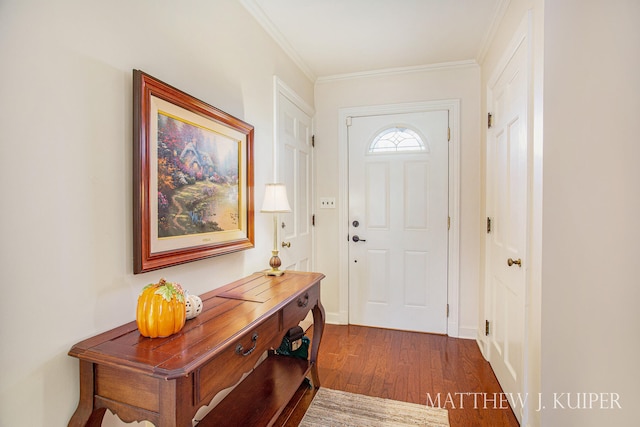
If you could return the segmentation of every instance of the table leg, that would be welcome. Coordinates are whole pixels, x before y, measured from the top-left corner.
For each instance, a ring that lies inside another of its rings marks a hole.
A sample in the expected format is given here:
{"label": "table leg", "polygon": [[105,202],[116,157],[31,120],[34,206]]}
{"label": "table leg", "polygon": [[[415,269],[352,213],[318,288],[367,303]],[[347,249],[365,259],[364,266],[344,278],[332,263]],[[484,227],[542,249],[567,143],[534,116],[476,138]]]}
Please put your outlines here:
{"label": "table leg", "polygon": [[86,361],[80,360],[80,392],[79,403],[77,408],[69,422],[67,427],[100,427],[106,410],[105,408],[95,409],[93,404],[94,400],[94,364]]}
{"label": "table leg", "polygon": [[193,419],[198,408],[193,407],[193,403],[194,399],[193,394],[193,383],[192,376],[189,376],[161,382],[159,391],[160,395],[160,418],[157,427],[176,427],[191,426]]}
{"label": "table leg", "polygon": [[325,311],[319,299],[315,307],[312,309],[314,325],[310,359],[312,380],[313,384],[316,389],[320,388],[320,383],[317,366],[317,357],[325,323]]}

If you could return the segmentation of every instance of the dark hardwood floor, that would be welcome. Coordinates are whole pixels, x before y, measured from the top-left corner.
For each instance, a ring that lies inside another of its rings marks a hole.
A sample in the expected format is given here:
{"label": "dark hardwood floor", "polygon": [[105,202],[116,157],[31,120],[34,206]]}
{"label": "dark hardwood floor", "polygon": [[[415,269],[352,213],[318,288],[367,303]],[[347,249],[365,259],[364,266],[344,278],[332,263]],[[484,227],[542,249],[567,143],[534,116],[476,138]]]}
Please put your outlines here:
{"label": "dark hardwood floor", "polygon": [[[430,399],[434,405],[448,409],[451,427],[480,427],[519,426],[515,416],[501,398],[501,389],[488,362],[483,358],[475,341],[437,335],[355,326],[326,325],[318,358],[321,387],[426,405]],[[288,412],[282,425],[297,427],[313,397],[314,389],[301,389],[297,406]]]}

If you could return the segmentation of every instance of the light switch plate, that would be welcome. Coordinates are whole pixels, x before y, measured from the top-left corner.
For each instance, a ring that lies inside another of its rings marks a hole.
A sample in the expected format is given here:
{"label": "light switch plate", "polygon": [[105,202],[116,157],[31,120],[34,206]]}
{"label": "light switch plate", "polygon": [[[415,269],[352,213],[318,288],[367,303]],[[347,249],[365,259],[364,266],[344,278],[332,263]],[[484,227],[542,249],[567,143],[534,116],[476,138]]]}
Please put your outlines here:
{"label": "light switch plate", "polygon": [[335,198],[325,197],[321,197],[320,200],[320,208],[327,209],[334,209],[336,204],[336,202]]}

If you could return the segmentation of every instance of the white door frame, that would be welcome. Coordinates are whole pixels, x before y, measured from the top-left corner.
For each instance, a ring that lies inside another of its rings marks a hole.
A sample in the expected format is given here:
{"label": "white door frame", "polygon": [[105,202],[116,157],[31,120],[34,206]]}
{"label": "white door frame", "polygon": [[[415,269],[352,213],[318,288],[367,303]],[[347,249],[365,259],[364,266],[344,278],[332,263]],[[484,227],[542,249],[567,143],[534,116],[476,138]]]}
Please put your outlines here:
{"label": "white door frame", "polygon": [[[279,147],[280,139],[279,118],[280,108],[278,100],[280,95],[284,96],[307,115],[311,118],[312,135],[314,132],[314,127],[315,123],[314,119],[315,111],[311,106],[282,80],[277,76],[273,76],[273,83],[273,158],[272,160],[273,170],[272,182],[277,182],[278,178],[278,168],[280,164],[280,157]],[[315,200],[315,159],[313,147],[311,151],[310,170],[310,181],[309,185],[310,189],[309,200]],[[315,227],[311,226],[310,231],[311,229],[310,268],[313,272],[316,263],[315,236]],[[313,201],[311,204],[312,210],[311,215],[314,215]]]}
{"label": "white door frame", "polygon": [[447,335],[455,337],[459,336],[459,262],[460,206],[460,99],[455,99],[446,100],[430,101],[411,103],[343,108],[339,109],[338,119],[339,139],[339,164],[338,176],[340,185],[339,190],[338,216],[339,220],[339,263],[338,267],[339,281],[339,308],[338,319],[329,319],[335,323],[348,324],[349,294],[348,256],[349,252],[348,229],[349,220],[348,199],[348,139],[346,122],[348,117],[406,113],[428,111],[449,110],[449,118],[450,137],[449,146],[449,215],[451,219],[451,226],[449,232],[448,263],[448,295],[449,315],[447,323]]}

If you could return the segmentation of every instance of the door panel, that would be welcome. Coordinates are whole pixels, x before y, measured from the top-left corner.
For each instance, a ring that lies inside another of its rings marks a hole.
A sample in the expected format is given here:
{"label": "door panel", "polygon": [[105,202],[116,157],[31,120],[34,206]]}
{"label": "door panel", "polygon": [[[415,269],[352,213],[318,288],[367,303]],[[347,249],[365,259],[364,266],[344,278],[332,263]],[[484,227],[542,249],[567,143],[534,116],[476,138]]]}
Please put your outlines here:
{"label": "door panel", "polygon": [[[448,227],[448,111],[431,111],[423,112],[361,117],[353,117],[349,129],[349,208],[351,241],[349,251],[349,323],[425,332],[446,333]],[[423,151],[370,153],[368,149],[373,139],[382,131],[392,126],[405,127],[415,130],[427,145]]]}
{"label": "door panel", "polygon": [[428,192],[423,190],[429,188],[429,166],[427,162],[414,162],[405,164],[405,177],[404,181],[406,196],[404,200],[405,208],[404,206],[405,224],[408,229],[423,230],[428,229],[429,215]]}
{"label": "door panel", "polygon": [[388,185],[390,172],[388,163],[374,162],[365,163],[366,173],[366,179],[364,183],[365,189],[367,196],[365,200],[366,206],[367,228],[371,230],[375,229],[384,230],[389,230],[390,226],[389,218],[390,190]]}

